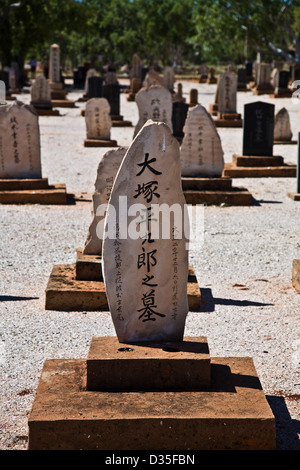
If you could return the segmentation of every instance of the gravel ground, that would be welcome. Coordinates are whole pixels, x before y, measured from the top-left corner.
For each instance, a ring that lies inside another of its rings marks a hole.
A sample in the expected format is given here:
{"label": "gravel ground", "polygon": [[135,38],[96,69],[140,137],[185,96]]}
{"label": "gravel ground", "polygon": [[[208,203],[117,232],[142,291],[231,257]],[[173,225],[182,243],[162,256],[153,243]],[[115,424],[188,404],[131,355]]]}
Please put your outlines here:
{"label": "gravel ground", "polygon": [[[292,178],[233,179],[234,186],[245,186],[253,195],[256,202],[252,207],[204,207],[204,239],[201,235],[190,251],[190,260],[196,271],[203,298],[201,312],[188,314],[186,325],[186,335],[207,337],[212,357],[223,356],[248,356],[252,357],[268,401],[276,418],[277,428],[277,450],[299,450],[300,344],[299,328],[300,298],[291,283],[292,260],[300,257],[300,204],[287,197],[287,192],[296,190],[296,180]],[[91,216],[91,200],[98,162],[107,149],[82,147],[85,136],[85,122],[79,111],[85,104],[79,103],[77,109],[61,108],[61,117],[40,117],[43,176],[48,177],[50,184],[66,183],[68,192],[76,195],[76,204],[67,206],[13,205],[0,205],[1,232],[0,287],[0,368],[1,372],[0,437],[0,450],[26,450],[28,439],[28,419],[44,360],[56,358],[86,358],[92,336],[115,335],[109,312],[67,312],[45,311],[45,290],[53,264],[75,263],[76,249],[84,244]],[[238,111],[242,113],[244,102],[261,100],[274,103],[276,113],[283,105],[289,110],[294,138],[300,130],[299,106],[290,99],[271,100],[267,95],[258,98],[250,93],[238,92]],[[242,129],[219,129],[226,162],[231,162],[232,154],[242,152]],[[188,99],[190,87],[199,90],[199,102],[207,107],[214,99],[215,86],[182,81],[184,96]],[[136,102],[126,102],[126,95],[121,95],[121,114],[135,125],[138,119]],[[128,146],[132,140],[133,128],[113,128],[110,136],[122,146]],[[274,154],[282,155],[286,161],[297,163],[297,145],[275,145]],[[77,99],[83,92],[70,92],[69,99]],[[24,93],[18,98],[29,103],[29,94]]]}

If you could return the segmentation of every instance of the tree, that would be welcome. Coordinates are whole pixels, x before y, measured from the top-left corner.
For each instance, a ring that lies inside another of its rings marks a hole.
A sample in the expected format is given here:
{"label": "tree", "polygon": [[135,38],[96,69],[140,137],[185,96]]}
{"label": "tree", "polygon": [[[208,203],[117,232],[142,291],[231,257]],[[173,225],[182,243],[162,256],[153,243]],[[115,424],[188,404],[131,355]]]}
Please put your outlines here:
{"label": "tree", "polygon": [[13,60],[22,68],[28,52],[35,49],[46,42],[54,42],[55,33],[63,30],[67,28],[71,31],[74,30],[79,30],[84,21],[85,13],[84,4],[75,0],[65,0],[61,2],[58,0],[21,0],[17,3],[13,4],[8,0],[0,0],[0,52],[2,65],[10,65]]}

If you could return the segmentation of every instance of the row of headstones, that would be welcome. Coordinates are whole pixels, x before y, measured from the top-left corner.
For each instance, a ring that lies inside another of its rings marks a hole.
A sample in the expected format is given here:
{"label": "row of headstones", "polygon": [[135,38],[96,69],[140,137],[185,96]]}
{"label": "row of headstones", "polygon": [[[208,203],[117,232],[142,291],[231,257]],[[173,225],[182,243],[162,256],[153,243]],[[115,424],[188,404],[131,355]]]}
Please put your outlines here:
{"label": "row of headstones", "polygon": [[[300,79],[300,66],[295,65],[291,65],[288,70],[284,70],[284,63],[277,60],[274,64],[266,63],[255,63],[254,65],[250,62],[246,63],[245,67],[241,67],[237,69],[237,79],[238,89],[245,89],[247,83],[252,82],[252,88],[254,85],[258,86],[273,87],[275,91],[278,90],[284,90],[292,86],[293,82]],[[208,78],[213,71],[204,64],[200,68],[200,73],[201,81],[205,81],[204,79]],[[228,68],[234,71],[234,67],[230,66]]]}
{"label": "row of headstones", "polygon": [[[175,137],[177,138],[173,123],[178,124],[178,114],[180,115],[183,138],[181,148],[182,174],[186,176],[202,175],[207,177],[221,176],[224,164],[220,139],[213,119],[203,106],[199,104],[189,109],[186,103],[174,103],[170,93],[165,87],[154,85],[148,88],[143,88],[136,96],[136,101],[139,113],[139,119],[134,131],[134,138],[143,126],[149,120],[166,123]],[[33,107],[17,102],[12,105],[0,105],[0,145],[1,178],[23,178],[28,177],[37,178],[41,175],[40,162],[40,143],[38,117]],[[292,136],[288,111],[284,108],[278,112],[274,121],[275,105],[267,103],[257,102],[245,105],[244,118],[244,155],[273,155],[273,140],[290,140]],[[112,125],[110,116],[111,112],[109,102],[104,98],[88,100],[86,108],[86,120],[87,138],[96,139],[109,139]]]}

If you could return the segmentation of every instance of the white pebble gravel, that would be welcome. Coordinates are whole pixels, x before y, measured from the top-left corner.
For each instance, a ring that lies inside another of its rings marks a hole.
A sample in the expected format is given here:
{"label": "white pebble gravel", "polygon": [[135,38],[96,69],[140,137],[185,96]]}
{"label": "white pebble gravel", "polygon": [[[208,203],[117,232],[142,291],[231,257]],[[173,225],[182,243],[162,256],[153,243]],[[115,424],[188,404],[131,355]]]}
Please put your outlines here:
{"label": "white pebble gravel", "polygon": [[[186,324],[186,336],[207,336],[212,357],[248,356],[252,357],[269,404],[276,418],[277,428],[277,449],[282,450],[300,450],[299,434],[300,360],[300,336],[299,332],[300,296],[291,285],[292,260],[300,257],[300,203],[289,199],[286,193],[296,190],[296,178],[248,178],[233,180],[234,186],[245,186],[256,199],[252,207],[223,207],[207,206],[204,210],[204,239],[200,234],[190,253],[190,262],[195,268],[203,298],[201,312],[189,313]],[[108,312],[58,312],[45,310],[45,290],[53,265],[75,263],[76,249],[84,244],[91,216],[92,205],[91,201],[98,162],[107,148],[84,148],[85,122],[79,111],[86,105],[78,102],[76,109],[60,108],[61,117],[40,117],[42,164],[43,177],[48,177],[50,184],[66,183],[68,192],[76,195],[76,204],[64,206],[20,205],[0,205],[1,236],[0,287],[0,450],[26,450],[28,441],[28,419],[44,360],[56,358],[86,358],[92,336],[116,335]],[[300,105],[287,98],[274,100],[265,95],[258,97],[249,92],[238,92],[238,111],[243,113],[244,103],[260,100],[275,103],[275,113],[282,107],[288,108],[295,140],[300,130]],[[231,162],[232,153],[242,153],[242,129],[219,128],[226,162]],[[215,85],[200,84],[196,82],[182,81],[184,95],[188,103],[190,88],[197,88],[199,102],[206,107],[214,100]],[[136,102],[127,102],[126,95],[121,94],[121,114],[135,125],[138,119]],[[130,146],[134,128],[121,128],[113,127],[111,136],[121,146]],[[275,145],[274,154],[282,155],[286,162],[297,163],[297,145]],[[77,99],[83,92],[70,92],[69,99]],[[20,100],[29,102],[30,94],[22,93]]]}

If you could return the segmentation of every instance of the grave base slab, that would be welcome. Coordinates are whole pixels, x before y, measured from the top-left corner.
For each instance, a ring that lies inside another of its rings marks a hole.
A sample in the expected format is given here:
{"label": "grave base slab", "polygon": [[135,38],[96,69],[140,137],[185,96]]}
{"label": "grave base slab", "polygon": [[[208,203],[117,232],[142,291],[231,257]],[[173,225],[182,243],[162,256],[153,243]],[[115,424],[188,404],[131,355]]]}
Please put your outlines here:
{"label": "grave base slab", "polygon": [[67,203],[67,198],[66,185],[62,184],[48,185],[48,178],[41,178],[39,179],[0,179],[0,204],[28,204],[61,205]]}
{"label": "grave base slab", "polygon": [[265,94],[270,95],[274,93],[274,88],[272,87],[265,87],[255,86],[253,89],[253,95],[255,95],[260,96]]}
{"label": "grave base slab", "polygon": [[[54,265],[50,275],[46,289],[45,309],[59,311],[107,311],[109,310],[104,281],[76,280],[76,264],[69,265]],[[187,293],[188,297],[189,311],[199,311],[201,304],[201,292],[193,270],[190,274],[191,281],[187,285]]]}
{"label": "grave base slab", "polygon": [[[276,450],[275,419],[268,404],[251,358],[233,357],[235,358],[211,358],[211,386],[209,390],[177,391],[157,391],[115,392],[90,391],[86,389],[86,359],[54,359],[45,361],[28,421],[29,433],[28,450],[208,450]],[[149,358],[151,358],[151,348],[149,348]]]}
{"label": "grave base slab", "polygon": [[76,107],[75,102],[67,99],[52,99],[51,102],[53,107],[61,107],[74,108]]}
{"label": "grave base slab", "polygon": [[248,206],[253,204],[253,198],[250,192],[246,188],[236,187],[232,187],[232,179],[226,177],[214,178],[181,177],[184,196],[187,204],[197,205],[198,204],[228,205],[235,206]]}
{"label": "grave base slab", "polygon": [[294,259],[292,265],[292,284],[296,291],[300,293],[300,259]]}
{"label": "grave base slab", "polygon": [[85,139],[84,142],[84,147],[118,147],[118,145],[116,141],[107,139],[108,140],[100,139]]}
{"label": "grave base slab", "polygon": [[86,387],[88,391],[116,391],[120,392],[137,391],[171,391],[208,389],[211,384],[211,369],[209,349],[206,337],[187,337],[181,341],[172,341],[166,342],[160,341],[154,342],[120,343],[116,337],[93,337],[91,342],[87,360]]}
{"label": "grave base slab", "polygon": [[39,116],[60,116],[60,114],[59,110],[55,109],[48,109],[44,108],[44,109],[36,107],[35,108],[35,109]]}
{"label": "grave base slab", "polygon": [[275,145],[294,145],[298,143],[297,140],[288,140],[282,141],[284,140],[276,140],[272,143]]}
{"label": "grave base slab", "polygon": [[[233,155],[233,159],[232,163],[225,163],[223,172],[223,176],[234,178],[252,177],[296,177],[297,167],[294,163],[284,163],[282,157],[258,156]],[[280,158],[282,163],[277,165],[276,162],[276,158]]]}
{"label": "grave base slab", "polygon": [[288,197],[295,201],[300,201],[300,193],[293,192],[289,192],[291,193],[288,193]]}
{"label": "grave base slab", "polygon": [[241,119],[234,119],[218,118],[218,117],[214,119],[214,124],[215,122],[216,127],[233,128],[242,128],[243,126],[243,120]]}
{"label": "grave base slab", "polygon": [[112,125],[112,127],[132,127],[132,122],[128,120],[124,120],[124,119],[122,115],[111,115]]}

